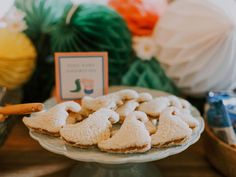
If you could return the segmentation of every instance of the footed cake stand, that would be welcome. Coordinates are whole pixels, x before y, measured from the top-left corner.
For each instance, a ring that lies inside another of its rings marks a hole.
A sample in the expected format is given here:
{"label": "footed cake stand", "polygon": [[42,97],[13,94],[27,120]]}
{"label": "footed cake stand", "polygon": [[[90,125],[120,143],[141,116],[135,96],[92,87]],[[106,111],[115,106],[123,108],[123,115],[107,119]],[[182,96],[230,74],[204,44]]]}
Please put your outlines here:
{"label": "footed cake stand", "polygon": [[[159,160],[167,157],[171,155],[177,154],[185,150],[190,146],[199,140],[200,136],[204,129],[204,122],[198,111],[192,106],[192,112],[193,116],[197,119],[199,123],[198,127],[194,129],[193,133],[190,139],[180,146],[176,146],[168,148],[157,149],[153,148],[149,151],[145,153],[137,154],[115,154],[102,152],[95,148],[85,149],[81,149],[65,145],[61,139],[48,136],[36,133],[37,132],[30,131],[30,136],[34,139],[38,141],[43,148],[54,153],[63,155],[74,160],[79,161],[78,165],[71,171],[70,177],[144,177],[161,177],[160,173],[157,167],[148,162]],[[148,92],[154,96],[166,95],[166,93],[147,89],[131,88],[141,92]],[[56,104],[55,98],[52,98],[45,102],[46,109]],[[109,90],[112,92],[120,89],[124,89],[126,87],[113,87]]]}

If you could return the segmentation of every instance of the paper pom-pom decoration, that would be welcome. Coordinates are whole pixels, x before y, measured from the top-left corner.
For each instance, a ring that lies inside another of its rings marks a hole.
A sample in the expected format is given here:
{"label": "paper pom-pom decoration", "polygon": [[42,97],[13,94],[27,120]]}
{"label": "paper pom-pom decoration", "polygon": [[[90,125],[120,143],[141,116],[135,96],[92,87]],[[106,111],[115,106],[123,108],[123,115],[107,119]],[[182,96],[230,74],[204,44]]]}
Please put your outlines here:
{"label": "paper pom-pom decoration", "polygon": [[106,5],[108,1],[109,0],[72,0],[70,1],[74,4],[88,3],[93,3]]}
{"label": "paper pom-pom decoration", "polygon": [[70,1],[66,0],[15,0],[15,4],[18,9],[22,10],[26,14],[25,19],[27,26],[27,30],[24,31],[32,41],[35,46],[37,50],[38,58],[37,62],[37,66],[32,76],[28,82],[24,86],[24,102],[30,102],[39,101],[41,102],[48,98],[50,95],[51,90],[54,85],[54,70],[53,55],[51,51],[50,39],[49,32],[53,24],[59,21],[65,12],[64,10],[67,6],[67,4],[70,5]]}
{"label": "paper pom-pom decoration", "polygon": [[65,15],[65,19],[56,25],[55,24],[54,29],[51,33],[51,43],[53,51],[57,52],[88,51],[107,51],[109,56],[109,78],[110,84],[119,84],[121,80],[122,75],[127,71],[130,60],[132,54],[131,37],[130,33],[126,24],[120,15],[110,8],[102,5],[94,4],[89,4],[85,3],[79,5],[73,14],[67,25],[66,20],[68,16],[69,11],[72,7],[68,7],[68,11]]}
{"label": "paper pom-pom decoration", "polygon": [[143,87],[160,90],[168,92],[174,94],[178,94],[178,90],[169,78],[166,76],[164,71],[160,65],[155,58],[152,59],[148,61],[146,60],[136,59],[136,60],[132,65],[129,70],[124,76],[122,80],[122,84],[130,86],[136,86]]}
{"label": "paper pom-pom decoration", "polygon": [[27,26],[24,20],[25,16],[25,13],[21,11],[14,6],[13,7],[9,9],[9,10],[2,19],[1,17],[0,20],[0,26],[4,27],[2,28],[7,28],[9,30],[17,32],[21,32],[25,30],[27,27]]}
{"label": "paper pom-pom decoration", "polygon": [[183,92],[194,95],[200,95],[210,90],[219,90],[232,89],[236,87],[236,49],[235,51],[236,42],[235,38],[236,34],[236,2],[233,0],[222,1],[210,0],[198,1],[200,0],[183,0],[173,2],[163,16],[155,30],[155,36],[157,48],[157,56],[160,62],[163,66],[168,76],[173,79],[177,86],[182,89]]}
{"label": "paper pom-pom decoration", "polygon": [[0,86],[4,86],[8,88],[8,89],[12,89],[16,88],[20,86],[28,80],[35,67],[35,63],[36,53],[35,49],[32,44],[28,38],[28,37],[21,33],[17,33],[4,29],[0,29],[0,82]]}
{"label": "paper pom-pom decoration", "polygon": [[25,31],[28,36],[33,40],[36,40],[41,37],[42,34],[47,34],[50,29],[51,25],[59,20],[64,13],[64,9],[66,5],[66,4],[70,3],[66,0],[26,0],[15,0],[16,7],[21,10],[26,14],[25,19],[28,27],[26,31]]}
{"label": "paper pom-pom decoration", "polygon": [[129,28],[133,35],[137,35],[141,36],[146,35],[150,35],[152,32],[155,25],[158,21],[160,17],[163,13],[165,10],[167,5],[167,1],[165,0],[109,0],[108,4],[113,8],[119,13],[120,13],[127,23]]}
{"label": "paper pom-pom decoration", "polygon": [[135,53],[137,57],[143,60],[148,60],[152,59],[155,55],[156,54],[156,50],[155,41],[154,41],[152,36],[143,36],[141,37],[137,36],[133,36],[133,40],[132,38],[133,44],[133,48]]}

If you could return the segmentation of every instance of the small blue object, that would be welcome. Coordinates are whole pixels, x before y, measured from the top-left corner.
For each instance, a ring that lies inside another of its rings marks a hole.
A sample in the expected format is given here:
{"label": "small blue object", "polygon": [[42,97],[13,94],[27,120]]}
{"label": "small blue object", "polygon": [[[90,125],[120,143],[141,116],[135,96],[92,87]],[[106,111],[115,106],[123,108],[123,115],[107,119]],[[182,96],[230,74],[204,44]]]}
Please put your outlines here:
{"label": "small blue object", "polygon": [[85,94],[92,94],[94,90],[92,89],[90,90],[84,89]]}
{"label": "small blue object", "polygon": [[210,109],[208,111],[207,116],[208,122],[211,126],[218,127],[227,127],[232,126],[232,124],[228,113],[224,105],[222,100],[216,100],[218,101],[211,102],[210,105]]}
{"label": "small blue object", "polygon": [[229,144],[236,144],[236,133],[235,135],[236,129],[236,95],[232,92],[226,92],[220,91],[222,92],[210,92],[209,91],[207,100],[210,107],[209,108],[207,112],[207,120],[209,125],[217,136],[224,141]]}

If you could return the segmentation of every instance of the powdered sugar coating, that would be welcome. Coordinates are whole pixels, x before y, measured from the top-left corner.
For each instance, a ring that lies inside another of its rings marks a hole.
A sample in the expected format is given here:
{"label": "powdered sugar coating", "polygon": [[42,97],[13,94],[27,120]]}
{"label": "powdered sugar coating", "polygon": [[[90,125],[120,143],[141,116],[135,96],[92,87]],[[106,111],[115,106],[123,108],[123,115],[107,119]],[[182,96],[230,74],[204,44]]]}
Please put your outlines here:
{"label": "powdered sugar coating", "polygon": [[126,116],[135,111],[135,110],[139,105],[139,103],[133,100],[129,100],[131,101],[128,101],[124,104],[117,108],[116,111],[120,116],[120,121],[123,122]]}
{"label": "powdered sugar coating", "polygon": [[141,103],[149,101],[153,99],[152,95],[148,93],[144,92],[143,93],[139,93],[139,97],[135,100],[139,103]]}
{"label": "powdered sugar coating", "polygon": [[123,100],[130,100],[135,99],[139,97],[139,95],[135,90],[129,89],[123,89],[125,90],[121,90],[115,93],[116,94]]}
{"label": "powdered sugar coating", "polygon": [[181,98],[179,98],[173,95],[166,97],[168,98],[170,102],[170,106],[173,106],[178,108],[181,109],[189,110],[190,112],[191,105],[188,101]]}
{"label": "powdered sugar coating", "polygon": [[178,113],[177,113],[182,120],[189,125],[190,128],[194,128],[198,126],[198,121],[192,116],[191,112],[187,109],[180,109]]}
{"label": "powdered sugar coating", "polygon": [[86,109],[93,111],[96,111],[102,108],[105,108],[112,109],[116,108],[116,101],[115,99],[111,99],[107,96],[103,96],[95,98],[89,97],[90,96],[85,96],[84,98],[83,96],[82,102],[82,106],[85,110]]}
{"label": "powdered sugar coating", "polygon": [[28,127],[35,129],[40,129],[45,130],[49,132],[56,133],[58,133],[62,126],[66,124],[66,120],[67,120],[69,114],[67,111],[69,110],[73,112],[79,112],[81,108],[79,104],[75,102],[71,101],[67,101],[69,102],[64,102],[57,105],[53,107],[47,111],[42,112],[34,114],[33,113],[31,117],[24,117],[23,120],[24,124]]}
{"label": "powdered sugar coating", "polygon": [[191,105],[187,100],[180,98],[179,99],[182,105],[182,108],[190,111],[191,109]]}
{"label": "powdered sugar coating", "polygon": [[60,131],[61,137],[65,140],[72,143],[73,145],[78,146],[90,146],[95,145],[99,142],[107,139],[110,137],[111,131],[112,123],[115,123],[119,121],[119,115],[115,112],[109,109],[105,108],[102,108],[92,114],[86,119],[76,124],[72,125],[67,125],[63,127]]}
{"label": "powdered sugar coating", "polygon": [[106,108],[113,109],[113,110],[124,103],[124,101],[128,100],[135,99],[138,97],[138,93],[136,91],[128,89],[126,89],[114,93],[98,97],[94,98],[86,96],[82,98],[82,107],[89,110],[96,111],[101,108]]}
{"label": "powdered sugar coating", "polygon": [[166,108],[170,105],[169,101],[167,97],[158,97],[150,101],[142,103],[138,108],[139,111],[142,111],[149,115],[153,117],[159,117],[160,113]]}
{"label": "powdered sugar coating", "polygon": [[168,98],[170,102],[170,106],[172,106],[176,107],[180,109],[184,108],[183,107],[181,103],[179,98],[173,95],[169,96],[166,97]]}
{"label": "powdered sugar coating", "polygon": [[197,120],[191,115],[191,109],[190,111],[191,104],[187,101],[183,99],[179,98],[175,96],[168,96],[167,98],[169,99],[170,103],[170,105],[175,107],[178,108],[178,115],[182,120],[188,124],[190,128],[196,128],[194,127],[198,126],[198,124]]}
{"label": "powdered sugar coating", "polygon": [[176,113],[179,110],[175,107],[171,107],[167,108],[162,112],[160,116],[158,125],[156,133],[151,136],[152,142],[152,146],[156,146],[161,147],[165,145],[165,143],[169,142],[173,142],[176,140],[182,140],[190,137],[192,133],[192,131],[189,127]]}
{"label": "powdered sugar coating", "polygon": [[101,150],[111,152],[116,152],[120,153],[121,152],[125,153],[138,152],[144,152],[150,149],[151,147],[151,139],[149,135],[149,133],[146,129],[144,123],[148,121],[148,119],[146,115],[142,112],[137,111],[128,115],[125,120],[121,127],[111,138],[104,141],[98,142],[98,146]]}

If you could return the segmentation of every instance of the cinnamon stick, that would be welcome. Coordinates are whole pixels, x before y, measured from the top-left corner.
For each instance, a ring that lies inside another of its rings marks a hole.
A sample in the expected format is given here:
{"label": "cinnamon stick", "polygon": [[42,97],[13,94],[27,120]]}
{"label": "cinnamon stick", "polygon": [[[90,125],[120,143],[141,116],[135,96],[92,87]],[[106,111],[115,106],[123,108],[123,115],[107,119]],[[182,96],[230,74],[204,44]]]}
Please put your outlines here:
{"label": "cinnamon stick", "polygon": [[38,112],[44,109],[44,105],[41,103],[25,103],[27,104],[23,104],[9,105],[4,107],[0,107],[0,114],[7,115],[12,115],[25,114],[29,114],[34,112]]}

